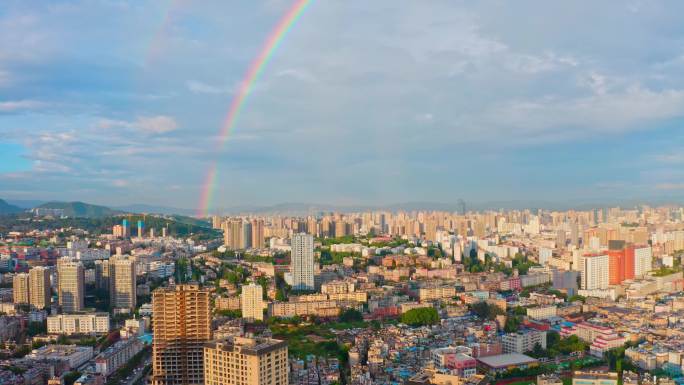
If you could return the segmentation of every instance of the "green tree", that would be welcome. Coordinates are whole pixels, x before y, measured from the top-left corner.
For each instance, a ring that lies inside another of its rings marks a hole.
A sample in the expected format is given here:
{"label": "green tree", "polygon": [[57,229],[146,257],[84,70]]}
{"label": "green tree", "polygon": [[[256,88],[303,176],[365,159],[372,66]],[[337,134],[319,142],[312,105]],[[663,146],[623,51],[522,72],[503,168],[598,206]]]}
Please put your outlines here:
{"label": "green tree", "polygon": [[439,322],[439,315],[436,309],[431,307],[422,308],[412,309],[401,315],[401,322],[410,326],[416,326],[433,325]]}
{"label": "green tree", "polygon": [[484,301],[476,303],[471,306],[471,310],[479,317],[483,319],[492,320],[496,319],[496,315],[503,315],[506,313],[497,306],[493,304],[488,303]]}
{"label": "green tree", "polygon": [[518,331],[521,321],[518,317],[514,316],[511,316],[507,317],[506,322],[504,326],[504,331],[508,333],[513,333],[517,331]]}
{"label": "green tree", "polygon": [[339,321],[347,323],[352,322],[361,322],[363,321],[363,317],[362,313],[355,309],[346,309],[341,313],[339,317]]}

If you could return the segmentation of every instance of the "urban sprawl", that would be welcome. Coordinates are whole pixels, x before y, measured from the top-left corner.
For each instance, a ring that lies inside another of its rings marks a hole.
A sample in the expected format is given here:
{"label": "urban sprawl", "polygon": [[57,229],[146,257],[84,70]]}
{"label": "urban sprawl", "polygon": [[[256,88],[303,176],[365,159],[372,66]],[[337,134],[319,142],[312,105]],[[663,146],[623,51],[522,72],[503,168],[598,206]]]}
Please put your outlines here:
{"label": "urban sprawl", "polygon": [[41,208],[0,219],[0,384],[307,385],[435,384],[560,385],[676,384],[684,382],[684,279],[680,262],[684,249],[684,207],[640,207],[561,211],[535,210],[319,213],[306,216],[274,215],[217,216],[180,223],[178,218],[152,214],[116,214],[104,219],[68,218],[61,209]]}

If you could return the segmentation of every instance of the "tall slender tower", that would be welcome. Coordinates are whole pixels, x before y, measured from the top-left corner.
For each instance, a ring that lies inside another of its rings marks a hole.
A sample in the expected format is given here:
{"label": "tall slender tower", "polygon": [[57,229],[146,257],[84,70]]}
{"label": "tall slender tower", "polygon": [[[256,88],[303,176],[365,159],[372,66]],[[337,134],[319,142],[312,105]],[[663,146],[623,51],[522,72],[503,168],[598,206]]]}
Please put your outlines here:
{"label": "tall slender tower", "polygon": [[128,309],[133,312],[136,307],[136,276],[135,261],[127,256],[114,256],[109,259],[110,289],[110,303],[112,308],[121,309]]}
{"label": "tall slender tower", "polygon": [[123,219],[122,221],[123,233],[123,237],[126,237],[130,236],[130,229],[129,224],[127,219]]}
{"label": "tall slender tower", "polygon": [[94,262],[95,266],[95,284],[96,288],[101,289],[109,290],[110,284],[110,260],[97,260]]}
{"label": "tall slender tower", "polygon": [[291,263],[293,282],[293,289],[298,290],[314,290],[314,265],[313,242],[313,236],[303,233],[293,234],[292,240]]}
{"label": "tall slender tower", "polygon": [[39,309],[50,308],[51,302],[50,268],[39,266],[30,270],[29,275],[29,288],[30,304]]}
{"label": "tall slender tower", "polygon": [[184,284],[166,288],[161,288],[154,291],[152,296],[153,314],[153,366],[152,385],[204,385],[203,347],[211,339],[210,293],[206,290],[200,289],[198,284]]}
{"label": "tall slender tower", "polygon": [[253,219],[252,222],[252,245],[250,245],[254,248],[264,248],[264,219]]}
{"label": "tall slender tower", "polygon": [[14,276],[13,281],[13,299],[15,304],[26,304],[30,303],[30,298],[29,289],[30,291],[29,282],[29,275],[26,273],[19,273]]}
{"label": "tall slender tower", "polygon": [[64,312],[68,313],[81,311],[84,307],[84,270],[83,266],[80,262],[67,258],[63,258],[58,261],[57,267],[58,273],[58,288],[59,304]]}

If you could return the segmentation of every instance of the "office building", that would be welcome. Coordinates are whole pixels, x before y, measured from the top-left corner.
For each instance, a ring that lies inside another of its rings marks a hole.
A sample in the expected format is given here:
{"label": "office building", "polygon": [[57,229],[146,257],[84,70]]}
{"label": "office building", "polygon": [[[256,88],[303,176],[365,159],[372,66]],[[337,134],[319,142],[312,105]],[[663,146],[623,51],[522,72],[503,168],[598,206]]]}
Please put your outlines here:
{"label": "office building", "polygon": [[137,223],[137,237],[139,238],[143,238],[144,224],[142,220],[138,220]]}
{"label": "office building", "polygon": [[109,290],[110,284],[110,264],[109,260],[98,260],[94,262],[95,266],[95,284],[96,288],[100,289]]}
{"label": "office building", "polygon": [[152,385],[204,385],[203,355],[204,343],[209,342],[212,336],[211,323],[210,292],[199,288],[198,284],[185,284],[155,290],[152,295],[153,322],[153,362]]}
{"label": "office building", "polygon": [[607,289],[609,285],[609,260],[608,255],[592,254],[580,256],[579,261],[581,276],[581,288],[585,290]]}
{"label": "office building", "polygon": [[212,342],[205,345],[204,350],[204,376],[206,385],[288,385],[288,350],[286,342],[274,339],[233,337],[227,340]]}
{"label": "office building", "polygon": [[112,308],[117,309],[127,309],[131,311],[135,310],[136,306],[136,266],[135,261],[128,257],[124,256],[115,256],[109,259],[110,285],[110,303]]}
{"label": "office building", "polygon": [[291,262],[292,286],[294,290],[314,290],[314,269],[313,236],[303,233],[293,234],[291,249]]}
{"label": "office building", "polygon": [[249,320],[264,320],[263,312],[265,308],[263,298],[263,290],[262,286],[251,282],[249,285],[243,285],[240,299],[242,312],[242,317]]}
{"label": "office building", "polygon": [[58,292],[59,304],[65,313],[77,312],[83,310],[84,306],[84,284],[85,278],[83,265],[79,262],[67,258],[63,258],[58,261],[57,267],[58,275]]}
{"label": "office building", "polygon": [[29,275],[26,273],[19,273],[14,276],[13,281],[13,299],[15,304],[26,304],[30,303],[30,298],[29,289],[30,291],[29,282]]}
{"label": "office building", "polygon": [[56,361],[64,363],[66,368],[75,369],[88,362],[94,356],[94,349],[90,346],[64,345],[49,344],[33,350],[25,357],[37,361]]}
{"label": "office building", "polygon": [[62,314],[49,316],[47,319],[47,332],[50,334],[63,334],[67,335],[78,334],[107,334],[110,330],[110,322],[109,313],[89,313],[87,314]]}
{"label": "office building", "polygon": [[44,309],[50,307],[51,301],[50,268],[39,266],[31,269],[29,273],[29,293],[31,305],[38,309]]}

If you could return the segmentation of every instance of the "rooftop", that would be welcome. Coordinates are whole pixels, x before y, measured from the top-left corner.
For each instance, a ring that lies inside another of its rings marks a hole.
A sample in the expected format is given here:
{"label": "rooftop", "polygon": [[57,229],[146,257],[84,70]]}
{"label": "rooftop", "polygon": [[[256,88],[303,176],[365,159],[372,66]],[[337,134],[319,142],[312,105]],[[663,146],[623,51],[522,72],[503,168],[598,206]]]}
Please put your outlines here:
{"label": "rooftop", "polygon": [[478,361],[490,367],[499,368],[514,365],[528,364],[533,363],[537,363],[538,360],[523,354],[515,353],[510,353],[508,354],[496,355],[492,356],[482,357],[478,358]]}

